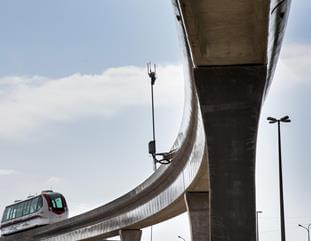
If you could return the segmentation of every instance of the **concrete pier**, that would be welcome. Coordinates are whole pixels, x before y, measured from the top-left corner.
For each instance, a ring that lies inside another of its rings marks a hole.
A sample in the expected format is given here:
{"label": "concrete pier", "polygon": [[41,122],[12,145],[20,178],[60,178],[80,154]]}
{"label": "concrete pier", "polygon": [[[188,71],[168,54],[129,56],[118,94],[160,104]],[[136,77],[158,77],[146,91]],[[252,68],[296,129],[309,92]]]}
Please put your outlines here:
{"label": "concrete pier", "polygon": [[121,230],[119,231],[120,239],[122,241],[140,241],[141,239],[142,231],[138,229],[137,230],[135,229],[129,229],[127,230]]}
{"label": "concrete pier", "polygon": [[209,229],[209,219],[210,215],[209,202],[209,193],[207,192],[187,192],[185,195],[185,200],[187,205],[187,209],[189,217],[189,220],[191,232],[191,237],[192,241],[208,241],[209,239],[210,234]]}
{"label": "concrete pier", "polygon": [[211,241],[255,241],[256,236],[255,209],[255,162],[257,131],[261,105],[267,73],[265,65],[245,65],[241,66],[230,66],[202,67],[194,69],[194,77],[197,89],[202,112],[207,143],[209,163],[210,199],[210,223]]}

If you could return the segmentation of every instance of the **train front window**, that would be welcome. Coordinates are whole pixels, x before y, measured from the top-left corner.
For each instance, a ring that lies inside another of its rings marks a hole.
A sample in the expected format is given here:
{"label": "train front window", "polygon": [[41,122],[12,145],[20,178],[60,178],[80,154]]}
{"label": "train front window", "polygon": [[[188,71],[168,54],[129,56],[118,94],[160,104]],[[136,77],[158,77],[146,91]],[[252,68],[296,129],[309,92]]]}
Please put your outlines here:
{"label": "train front window", "polygon": [[56,198],[53,200],[52,201],[53,208],[63,208],[63,206],[62,202],[61,197],[57,197],[59,198]]}
{"label": "train front window", "polygon": [[53,210],[62,211],[65,209],[65,204],[61,195],[59,194],[49,194],[51,205]]}

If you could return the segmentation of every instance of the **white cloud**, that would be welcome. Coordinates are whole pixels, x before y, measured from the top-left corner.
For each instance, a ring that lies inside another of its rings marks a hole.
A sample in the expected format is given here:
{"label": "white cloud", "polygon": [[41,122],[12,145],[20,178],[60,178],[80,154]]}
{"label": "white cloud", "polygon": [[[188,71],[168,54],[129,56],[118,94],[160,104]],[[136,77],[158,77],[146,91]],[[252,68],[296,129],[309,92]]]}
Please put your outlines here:
{"label": "white cloud", "polygon": [[8,169],[0,169],[0,176],[5,176],[14,175],[18,173],[16,170]]}
{"label": "white cloud", "polygon": [[[106,118],[119,112],[126,108],[137,106],[150,104],[150,85],[145,68],[126,66],[127,67],[113,68],[109,69],[98,75],[89,75],[75,74],[67,77],[56,79],[51,79],[39,76],[28,77],[20,76],[4,77],[0,78],[0,112],[2,113],[0,121],[0,138],[14,138],[19,137],[37,127],[45,124],[48,122],[63,122],[72,121],[81,117],[87,117],[91,115],[97,115]],[[159,80],[156,84],[156,94],[162,97],[157,99],[156,103],[162,106],[167,103],[174,104],[172,96],[179,92],[183,93],[182,86],[182,70],[181,66],[172,66],[159,66],[158,69]]]}
{"label": "white cloud", "polygon": [[311,85],[311,43],[309,44],[294,44],[284,45],[282,49],[280,59],[277,66],[275,77],[272,84],[275,88],[280,90],[289,89],[296,86],[303,85]]}
{"label": "white cloud", "polygon": [[[102,118],[108,118],[127,108],[133,108],[139,106],[150,106],[150,84],[145,67],[124,66],[126,67],[111,68],[98,75],[89,75],[75,74],[67,77],[56,79],[50,79],[46,77],[38,76],[27,77],[23,76],[0,77],[0,112],[2,113],[0,121],[0,139],[10,139],[19,138],[36,128],[52,122],[63,122],[74,121],[79,118],[94,116],[99,116]],[[311,68],[311,44],[292,44],[283,46],[281,57],[278,64],[272,87],[281,91],[285,88],[289,89],[293,86],[310,84]],[[155,89],[156,104],[159,106],[165,106],[168,102],[171,105],[181,104],[183,98],[175,98],[176,93],[183,93],[182,67],[179,65],[171,65],[167,66],[159,66],[158,71],[159,79],[156,84]]]}
{"label": "white cloud", "polygon": [[47,185],[52,186],[57,184],[62,180],[58,177],[52,176],[54,177],[50,177],[47,181],[47,183],[46,181]]}

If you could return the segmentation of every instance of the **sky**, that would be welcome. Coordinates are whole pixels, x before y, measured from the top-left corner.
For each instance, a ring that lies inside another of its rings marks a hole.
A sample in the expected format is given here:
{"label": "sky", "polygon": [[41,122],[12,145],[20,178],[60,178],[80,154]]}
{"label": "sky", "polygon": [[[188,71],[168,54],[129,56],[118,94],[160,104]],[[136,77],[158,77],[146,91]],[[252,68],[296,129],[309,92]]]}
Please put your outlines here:
{"label": "sky", "polygon": [[[150,85],[145,66],[149,60],[157,64],[158,79],[155,86],[156,118],[156,137],[159,151],[169,151],[177,135],[182,115],[183,101],[183,57],[180,50],[172,7],[170,1],[142,0],[123,1],[79,0],[31,0],[27,1],[1,0],[0,5],[0,110],[2,114],[0,120],[0,212],[13,201],[47,189],[58,191],[65,195],[70,209],[70,217],[115,199],[133,188],[152,174],[152,162],[147,150],[147,143],[152,138],[150,100]],[[274,241],[280,238],[279,217],[277,143],[277,128],[266,121],[267,116],[281,117],[288,114],[293,122],[282,125],[282,144],[286,230],[288,240],[307,240],[307,231],[297,226],[311,224],[311,208],[309,204],[311,193],[309,186],[311,163],[309,159],[311,152],[308,138],[311,134],[309,123],[311,112],[308,108],[311,102],[311,32],[308,19],[311,4],[309,0],[293,1],[284,43],[272,86],[263,106],[258,135],[256,171],[257,195],[257,210],[264,211],[259,216],[259,232],[261,241]],[[178,240],[177,234],[190,241],[187,214],[178,217],[153,227],[153,240]],[[150,241],[150,229],[143,229],[143,240]]]}

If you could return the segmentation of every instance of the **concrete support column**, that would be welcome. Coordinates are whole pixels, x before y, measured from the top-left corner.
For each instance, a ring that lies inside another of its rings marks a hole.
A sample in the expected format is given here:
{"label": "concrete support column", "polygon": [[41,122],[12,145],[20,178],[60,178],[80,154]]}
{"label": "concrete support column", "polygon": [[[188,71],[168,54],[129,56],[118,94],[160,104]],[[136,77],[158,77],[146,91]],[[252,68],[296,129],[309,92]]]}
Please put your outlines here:
{"label": "concrete support column", "polygon": [[255,179],[255,163],[257,131],[261,105],[265,88],[267,68],[266,65],[243,65],[239,66],[209,66],[194,68],[194,79],[197,87],[199,100],[203,119],[207,145],[209,166],[210,222],[210,241],[255,241],[256,237],[256,228]]}
{"label": "concrete support column", "polygon": [[141,239],[142,231],[138,229],[131,229],[127,230],[120,230],[119,233],[121,241],[140,241]]}
{"label": "concrete support column", "polygon": [[187,207],[191,229],[191,235],[192,241],[209,241],[209,234],[210,236],[209,227],[209,218],[210,214],[209,207],[209,193],[207,192],[187,192],[185,195],[185,199]]}

